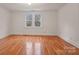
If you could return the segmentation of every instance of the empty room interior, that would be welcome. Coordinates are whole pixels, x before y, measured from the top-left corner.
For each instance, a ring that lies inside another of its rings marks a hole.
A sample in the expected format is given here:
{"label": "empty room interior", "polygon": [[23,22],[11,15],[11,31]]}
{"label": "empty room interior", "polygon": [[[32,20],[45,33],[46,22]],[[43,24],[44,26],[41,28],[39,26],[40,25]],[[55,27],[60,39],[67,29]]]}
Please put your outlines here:
{"label": "empty room interior", "polygon": [[79,4],[77,3],[0,3],[0,55],[79,55]]}

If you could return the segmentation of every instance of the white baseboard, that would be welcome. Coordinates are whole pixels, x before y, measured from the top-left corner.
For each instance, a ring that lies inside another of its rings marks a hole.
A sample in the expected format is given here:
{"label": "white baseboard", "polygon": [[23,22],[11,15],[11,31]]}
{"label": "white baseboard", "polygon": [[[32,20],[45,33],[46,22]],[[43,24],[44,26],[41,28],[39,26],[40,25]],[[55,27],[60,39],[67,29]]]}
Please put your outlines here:
{"label": "white baseboard", "polygon": [[13,35],[32,35],[43,36],[58,36],[54,34],[53,35],[41,34],[10,34]]}
{"label": "white baseboard", "polygon": [[66,38],[62,36],[59,36],[58,34],[58,36],[69,43],[78,48],[79,48],[79,43],[72,40]]}
{"label": "white baseboard", "polygon": [[51,36],[56,35],[57,37],[57,34],[52,33],[54,34],[50,33],[12,33],[10,34],[19,35],[44,35]]}
{"label": "white baseboard", "polygon": [[0,36],[0,39],[2,39],[10,35],[8,34],[9,35],[4,35]]}

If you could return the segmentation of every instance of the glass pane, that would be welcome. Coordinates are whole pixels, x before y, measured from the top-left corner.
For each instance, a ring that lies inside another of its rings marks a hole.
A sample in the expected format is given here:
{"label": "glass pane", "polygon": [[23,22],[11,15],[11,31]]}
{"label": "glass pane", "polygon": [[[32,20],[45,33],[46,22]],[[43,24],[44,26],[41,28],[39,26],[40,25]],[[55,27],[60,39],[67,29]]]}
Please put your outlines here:
{"label": "glass pane", "polygon": [[32,21],[28,21],[26,22],[27,26],[32,26]]}
{"label": "glass pane", "polygon": [[35,26],[40,26],[40,21],[35,21]]}
{"label": "glass pane", "polygon": [[27,15],[26,21],[27,20],[32,20],[32,14],[31,14]]}
{"label": "glass pane", "polygon": [[40,20],[40,15],[36,14],[35,17],[35,21]]}

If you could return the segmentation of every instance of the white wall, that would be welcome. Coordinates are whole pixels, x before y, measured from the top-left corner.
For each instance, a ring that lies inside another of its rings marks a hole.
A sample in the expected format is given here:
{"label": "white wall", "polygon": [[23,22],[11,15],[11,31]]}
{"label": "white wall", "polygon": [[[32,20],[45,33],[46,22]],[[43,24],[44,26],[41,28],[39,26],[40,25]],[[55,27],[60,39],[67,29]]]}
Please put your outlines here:
{"label": "white wall", "polygon": [[59,10],[59,13],[58,17],[59,15],[58,20],[59,32],[59,36],[68,42],[78,47],[79,47],[79,4],[75,4],[71,3],[73,4],[68,4],[63,7]]}
{"label": "white wall", "polygon": [[10,14],[9,11],[8,11],[0,6],[0,39],[5,37],[9,35],[9,21],[10,19],[9,20],[10,16],[9,18]]}
{"label": "white wall", "polygon": [[25,15],[29,12],[22,12],[18,11],[20,12],[13,12],[12,15],[12,34],[20,34],[33,35],[56,35],[57,33],[57,18],[56,20],[57,16],[57,15],[56,11],[49,11],[51,12],[47,11],[37,11],[35,12],[39,13],[43,16],[42,19],[43,17],[42,22],[42,27],[38,28],[34,27],[29,28],[25,28],[25,22],[24,24],[25,19]]}

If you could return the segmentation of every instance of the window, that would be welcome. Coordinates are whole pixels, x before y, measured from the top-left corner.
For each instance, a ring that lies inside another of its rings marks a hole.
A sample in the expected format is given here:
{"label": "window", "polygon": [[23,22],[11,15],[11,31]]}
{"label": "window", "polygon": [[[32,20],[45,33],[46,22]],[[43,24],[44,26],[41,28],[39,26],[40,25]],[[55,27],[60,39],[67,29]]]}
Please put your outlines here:
{"label": "window", "polygon": [[27,15],[26,20],[26,26],[32,26],[32,14],[28,14],[30,15]]}
{"label": "window", "polygon": [[40,27],[41,25],[41,15],[40,14],[36,14],[32,13],[34,14],[27,14],[26,19],[26,27]]}
{"label": "window", "polygon": [[41,15],[37,14],[35,16],[35,26],[40,26],[40,16]]}

